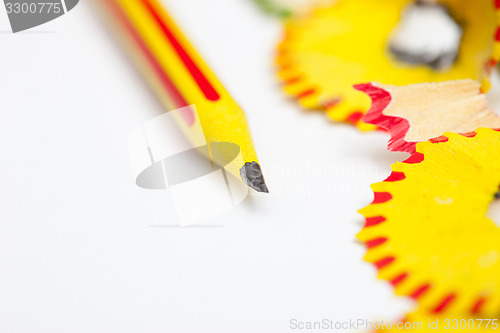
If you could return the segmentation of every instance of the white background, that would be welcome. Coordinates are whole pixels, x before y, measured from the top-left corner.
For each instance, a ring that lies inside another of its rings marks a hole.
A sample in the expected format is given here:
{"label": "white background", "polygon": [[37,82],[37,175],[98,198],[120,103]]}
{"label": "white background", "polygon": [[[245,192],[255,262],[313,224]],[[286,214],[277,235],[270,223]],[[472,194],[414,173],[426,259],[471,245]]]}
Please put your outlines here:
{"label": "white background", "polygon": [[376,269],[361,260],[365,248],[354,239],[364,220],[356,211],[370,203],[372,196],[369,184],[382,180],[390,173],[390,164],[406,155],[386,152],[387,135],[383,133],[362,133],[350,126],[330,123],[322,113],[302,111],[281,93],[273,68],[273,51],[283,31],[279,21],[260,12],[250,0],[165,0],[166,5],[235,98],[246,111],[269,189],[270,195],[254,194],[235,209],[209,221],[205,227],[178,228],[173,204],[168,192],[136,188],[129,162],[128,137],[135,127],[163,111],[86,2],[82,3],[67,15],[25,33],[11,34],[4,8],[0,7],[0,284],[0,333],[63,332],[107,333],[184,332],[290,332],[289,320],[314,321],[326,318],[338,321],[361,318],[372,320],[400,319],[411,306],[409,301],[394,297],[390,284],[376,279]]}

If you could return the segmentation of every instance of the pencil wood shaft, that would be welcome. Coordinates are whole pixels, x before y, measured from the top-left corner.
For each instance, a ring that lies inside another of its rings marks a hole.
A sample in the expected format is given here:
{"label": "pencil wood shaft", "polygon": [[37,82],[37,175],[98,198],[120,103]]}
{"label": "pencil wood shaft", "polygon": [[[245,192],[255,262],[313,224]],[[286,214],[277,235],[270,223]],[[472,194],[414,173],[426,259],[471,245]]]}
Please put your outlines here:
{"label": "pencil wood shaft", "polygon": [[[160,99],[169,110],[195,104],[206,141],[209,145],[213,142],[229,142],[239,145],[242,159],[227,166],[229,171],[257,191],[267,192],[244,112],[232,98],[159,3],[155,0],[103,0],[109,12],[116,20],[118,25],[134,50],[135,59]],[[180,126],[190,139],[193,134],[190,130],[194,117],[186,113],[180,121]]]}

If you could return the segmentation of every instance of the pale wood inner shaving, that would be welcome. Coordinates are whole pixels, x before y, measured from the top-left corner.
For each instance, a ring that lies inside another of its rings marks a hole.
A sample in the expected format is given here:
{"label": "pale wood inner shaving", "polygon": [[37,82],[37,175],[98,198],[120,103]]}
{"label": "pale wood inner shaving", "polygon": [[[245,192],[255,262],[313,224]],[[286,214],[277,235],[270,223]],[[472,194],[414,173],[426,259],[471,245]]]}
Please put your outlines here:
{"label": "pale wood inner shaving", "polygon": [[411,125],[405,139],[410,142],[417,142],[440,136],[447,132],[465,133],[473,131],[480,127],[495,128],[500,128],[500,117],[489,108],[486,96],[480,92],[480,84],[473,80],[458,80],[435,83],[424,83],[398,87],[394,86],[375,84],[376,86],[389,92],[392,99],[388,107],[383,111],[383,115],[401,117],[407,119]]}

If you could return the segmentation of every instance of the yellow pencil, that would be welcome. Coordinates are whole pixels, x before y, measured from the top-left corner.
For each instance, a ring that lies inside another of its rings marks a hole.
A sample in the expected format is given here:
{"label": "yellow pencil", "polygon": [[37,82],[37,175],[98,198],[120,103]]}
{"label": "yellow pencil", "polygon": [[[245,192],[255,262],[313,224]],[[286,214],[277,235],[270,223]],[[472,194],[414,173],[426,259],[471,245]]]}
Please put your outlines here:
{"label": "yellow pencil", "polygon": [[[268,192],[261,170],[244,113],[218,80],[159,3],[155,0],[100,0],[110,17],[114,18],[116,25],[126,38],[133,51],[135,59],[162,102],[170,110],[195,104],[206,141],[209,145],[215,142],[230,142],[239,146],[242,158],[239,162],[230,164],[229,171],[258,192]],[[194,121],[193,115],[184,114],[182,128],[188,137],[192,134],[189,130]]]}

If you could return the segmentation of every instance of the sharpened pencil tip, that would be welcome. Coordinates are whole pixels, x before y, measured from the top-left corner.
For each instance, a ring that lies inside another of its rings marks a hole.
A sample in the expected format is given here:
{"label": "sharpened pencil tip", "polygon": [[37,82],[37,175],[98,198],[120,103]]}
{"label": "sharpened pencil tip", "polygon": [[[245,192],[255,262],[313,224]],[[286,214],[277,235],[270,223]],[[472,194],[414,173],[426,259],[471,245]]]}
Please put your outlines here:
{"label": "sharpened pencil tip", "polygon": [[247,162],[240,170],[240,174],[243,181],[250,187],[255,190],[259,192],[269,193],[268,189],[263,177],[260,165],[256,162]]}

